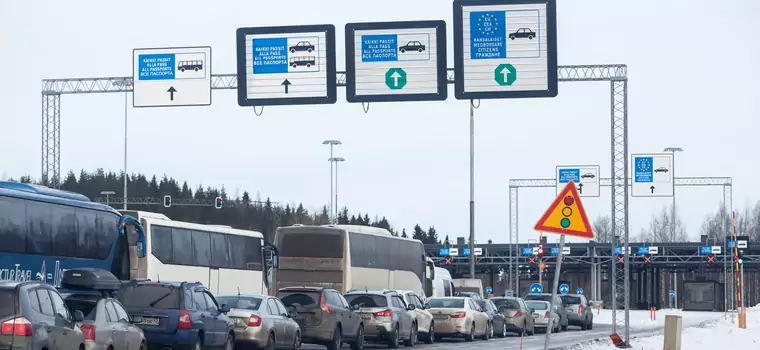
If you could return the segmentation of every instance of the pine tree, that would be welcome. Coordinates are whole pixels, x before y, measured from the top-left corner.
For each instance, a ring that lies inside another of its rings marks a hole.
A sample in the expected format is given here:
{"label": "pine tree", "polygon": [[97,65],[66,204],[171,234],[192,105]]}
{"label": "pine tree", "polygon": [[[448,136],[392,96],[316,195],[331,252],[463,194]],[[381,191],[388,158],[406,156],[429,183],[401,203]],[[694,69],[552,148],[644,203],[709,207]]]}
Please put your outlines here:
{"label": "pine tree", "polygon": [[415,239],[422,241],[423,243],[427,243],[427,233],[421,229],[421,228],[418,224],[414,226],[414,229],[412,238]]}
{"label": "pine tree", "polygon": [[435,229],[432,225],[428,230],[427,235],[427,244],[438,244],[440,243]]}
{"label": "pine tree", "polygon": [[449,238],[448,233],[445,237],[443,244],[447,246],[451,244],[450,243]]}
{"label": "pine tree", "polygon": [[403,228],[401,233],[401,237],[406,238],[408,238],[408,236],[405,230],[405,228]]}

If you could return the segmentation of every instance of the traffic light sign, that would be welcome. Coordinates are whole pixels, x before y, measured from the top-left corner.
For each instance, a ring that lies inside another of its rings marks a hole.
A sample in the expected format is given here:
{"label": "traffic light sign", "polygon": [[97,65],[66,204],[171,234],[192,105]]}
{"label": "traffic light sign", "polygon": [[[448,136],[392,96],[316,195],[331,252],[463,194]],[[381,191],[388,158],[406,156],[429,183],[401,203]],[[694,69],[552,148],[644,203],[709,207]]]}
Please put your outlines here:
{"label": "traffic light sign", "polygon": [[715,256],[713,255],[708,255],[707,258],[707,262],[710,263],[714,263],[715,261]]}
{"label": "traffic light sign", "polygon": [[539,245],[538,249],[537,250],[537,255],[540,257],[542,257],[544,253],[544,251],[542,245]]}
{"label": "traffic light sign", "polygon": [[540,267],[542,271],[546,269],[547,266],[545,262],[541,261],[540,266]]}
{"label": "traffic light sign", "polygon": [[529,264],[535,264],[535,260],[536,261],[534,257],[530,257],[529,260]]}
{"label": "traffic light sign", "polygon": [[164,207],[168,208],[171,207],[172,201],[172,199],[170,195],[165,195],[164,197],[164,201],[163,203]]}
{"label": "traffic light sign", "polygon": [[617,263],[624,263],[624,257],[623,255],[619,255],[617,258]]}
{"label": "traffic light sign", "polygon": [[595,238],[575,185],[573,181],[569,181],[545,213],[534,227],[535,231],[549,232],[564,235],[569,235],[592,239]]}
{"label": "traffic light sign", "polygon": [[221,209],[223,205],[223,201],[222,197],[216,197],[215,202],[215,208],[217,209]]}

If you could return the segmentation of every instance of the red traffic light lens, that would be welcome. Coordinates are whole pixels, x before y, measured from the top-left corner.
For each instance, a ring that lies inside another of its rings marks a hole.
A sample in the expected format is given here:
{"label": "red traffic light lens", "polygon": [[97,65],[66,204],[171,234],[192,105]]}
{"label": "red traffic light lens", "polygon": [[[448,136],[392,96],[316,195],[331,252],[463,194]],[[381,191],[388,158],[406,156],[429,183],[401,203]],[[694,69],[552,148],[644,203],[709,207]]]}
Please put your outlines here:
{"label": "red traffic light lens", "polygon": [[567,206],[573,205],[574,203],[574,198],[570,196],[566,196],[563,201],[563,203]]}

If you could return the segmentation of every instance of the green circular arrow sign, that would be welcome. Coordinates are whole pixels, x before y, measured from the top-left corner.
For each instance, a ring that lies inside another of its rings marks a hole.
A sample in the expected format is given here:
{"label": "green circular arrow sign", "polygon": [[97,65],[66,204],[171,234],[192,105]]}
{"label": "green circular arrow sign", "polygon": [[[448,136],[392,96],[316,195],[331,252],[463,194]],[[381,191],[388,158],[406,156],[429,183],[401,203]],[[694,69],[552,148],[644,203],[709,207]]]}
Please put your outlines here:
{"label": "green circular arrow sign", "polygon": [[516,75],[516,71],[515,67],[511,64],[499,64],[494,71],[494,78],[497,83],[502,86],[511,86],[515,81],[517,77]]}
{"label": "green circular arrow sign", "polygon": [[395,90],[402,89],[407,83],[407,73],[403,69],[399,68],[391,68],[386,72],[385,77],[385,83],[390,89]]}

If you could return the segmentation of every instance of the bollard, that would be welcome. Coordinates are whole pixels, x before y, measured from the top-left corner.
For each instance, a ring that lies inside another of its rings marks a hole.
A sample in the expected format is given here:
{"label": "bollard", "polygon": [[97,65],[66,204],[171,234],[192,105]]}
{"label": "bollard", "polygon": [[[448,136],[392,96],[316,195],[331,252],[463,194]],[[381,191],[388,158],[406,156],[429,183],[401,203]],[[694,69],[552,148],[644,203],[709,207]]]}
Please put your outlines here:
{"label": "bollard", "polygon": [[682,322],[682,317],[675,315],[666,315],[664,329],[664,339],[663,350],[681,350]]}
{"label": "bollard", "polygon": [[597,315],[598,316],[600,315],[601,305],[601,304],[596,305],[598,306]]}
{"label": "bollard", "polygon": [[657,309],[656,306],[654,307],[653,308],[653,318],[656,322]]}

